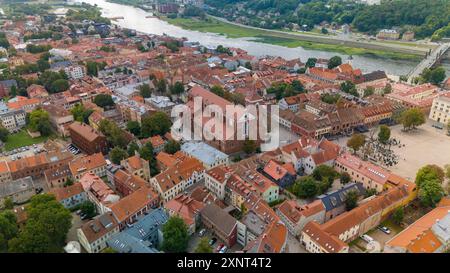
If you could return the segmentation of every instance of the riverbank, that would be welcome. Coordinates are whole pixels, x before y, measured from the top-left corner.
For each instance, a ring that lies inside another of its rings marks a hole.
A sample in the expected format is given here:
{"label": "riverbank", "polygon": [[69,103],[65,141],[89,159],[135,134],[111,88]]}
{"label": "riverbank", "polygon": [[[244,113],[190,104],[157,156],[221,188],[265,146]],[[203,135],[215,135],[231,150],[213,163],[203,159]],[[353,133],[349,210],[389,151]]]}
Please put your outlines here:
{"label": "riverbank", "polygon": [[208,32],[223,35],[229,38],[252,38],[252,40],[264,43],[282,46],[291,48],[302,47],[306,49],[341,53],[348,55],[354,55],[367,56],[386,59],[399,60],[405,60],[416,61],[421,60],[422,56],[412,54],[380,50],[351,47],[340,44],[330,44],[320,43],[302,40],[300,38],[292,37],[293,34],[267,31],[259,29],[247,28],[209,18],[202,20],[190,18],[175,18],[161,17],[161,19],[169,23],[180,27],[184,29],[197,31],[206,33]]}

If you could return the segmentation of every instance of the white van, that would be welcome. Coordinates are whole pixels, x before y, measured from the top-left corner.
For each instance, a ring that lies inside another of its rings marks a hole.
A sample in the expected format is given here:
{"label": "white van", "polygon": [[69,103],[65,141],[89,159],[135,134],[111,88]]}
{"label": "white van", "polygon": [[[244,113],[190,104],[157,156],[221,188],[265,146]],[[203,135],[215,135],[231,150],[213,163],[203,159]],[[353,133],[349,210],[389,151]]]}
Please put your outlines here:
{"label": "white van", "polygon": [[374,241],[374,239],[368,235],[366,234],[363,235],[359,237],[367,243],[371,243],[370,242]]}

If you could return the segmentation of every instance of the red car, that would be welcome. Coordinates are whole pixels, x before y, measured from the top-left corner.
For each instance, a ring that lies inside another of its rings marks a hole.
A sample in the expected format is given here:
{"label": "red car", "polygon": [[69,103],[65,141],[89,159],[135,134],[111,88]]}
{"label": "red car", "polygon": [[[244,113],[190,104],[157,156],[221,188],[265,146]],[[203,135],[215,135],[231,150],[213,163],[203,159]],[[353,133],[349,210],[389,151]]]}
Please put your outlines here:
{"label": "red car", "polygon": [[216,252],[218,252],[223,248],[224,244],[221,243],[221,245],[220,243],[216,249]]}

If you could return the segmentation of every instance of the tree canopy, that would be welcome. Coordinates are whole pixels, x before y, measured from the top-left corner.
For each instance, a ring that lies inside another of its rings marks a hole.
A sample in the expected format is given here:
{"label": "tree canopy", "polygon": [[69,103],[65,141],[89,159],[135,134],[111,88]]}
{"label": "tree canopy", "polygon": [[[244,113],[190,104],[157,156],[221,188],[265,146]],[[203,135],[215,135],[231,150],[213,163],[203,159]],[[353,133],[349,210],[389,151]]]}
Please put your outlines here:
{"label": "tree canopy", "polygon": [[41,133],[41,135],[46,136],[51,135],[52,131],[50,120],[48,112],[40,108],[39,109],[33,110],[29,115],[29,123],[28,125],[31,131],[35,132],[37,131]]}
{"label": "tree canopy", "polygon": [[365,143],[366,136],[362,134],[354,134],[347,142],[347,146],[352,149],[355,154],[359,149],[363,147]]}
{"label": "tree canopy", "polygon": [[113,100],[111,95],[107,94],[99,94],[94,98],[93,102],[98,106],[104,108],[111,106],[114,106],[115,104]]}
{"label": "tree canopy", "polygon": [[187,248],[189,238],[187,225],[184,223],[183,219],[177,216],[169,217],[169,220],[164,225],[162,230],[163,232],[163,240],[162,249],[167,252],[174,252],[176,253],[185,252]]}
{"label": "tree canopy", "polygon": [[385,125],[381,125],[379,129],[378,138],[379,142],[385,144],[389,141],[391,133],[390,129],[389,127]]}
{"label": "tree canopy", "polygon": [[400,120],[405,130],[407,130],[416,129],[418,125],[419,126],[425,123],[425,116],[423,112],[418,108],[411,108],[401,113]]}
{"label": "tree canopy", "polygon": [[165,144],[164,149],[165,152],[170,154],[174,154],[181,149],[181,147],[180,143],[174,140],[170,140]]}
{"label": "tree canopy", "polygon": [[298,180],[292,185],[291,190],[294,194],[300,198],[311,198],[315,196],[316,196],[319,191],[318,185],[312,177],[308,176]]}
{"label": "tree canopy", "polygon": [[158,135],[163,135],[168,132],[169,132],[172,124],[170,118],[163,112],[157,112],[152,115],[143,119],[142,121],[141,132],[142,137],[148,137]]}
{"label": "tree canopy", "polygon": [[124,159],[128,158],[128,154],[127,151],[119,147],[115,147],[110,151],[109,155],[111,160],[114,164],[120,164],[120,162]]}
{"label": "tree canopy", "polygon": [[442,186],[444,179],[444,170],[436,165],[428,165],[421,168],[417,173],[415,182],[419,190],[418,193],[418,197],[421,202],[425,206],[429,206],[434,207],[441,199],[445,195],[444,190]]}
{"label": "tree canopy", "polygon": [[209,245],[208,238],[206,237],[202,237],[204,238],[201,238],[195,250],[195,253],[212,253],[213,251],[212,247]]}
{"label": "tree canopy", "polygon": [[70,211],[57,201],[53,195],[47,194],[40,194],[32,197],[32,198],[29,204],[26,208],[28,218],[27,223],[23,229],[19,232],[18,236],[9,241],[9,252],[17,253],[55,253],[62,252],[65,242],[66,236],[71,226],[71,216]]}

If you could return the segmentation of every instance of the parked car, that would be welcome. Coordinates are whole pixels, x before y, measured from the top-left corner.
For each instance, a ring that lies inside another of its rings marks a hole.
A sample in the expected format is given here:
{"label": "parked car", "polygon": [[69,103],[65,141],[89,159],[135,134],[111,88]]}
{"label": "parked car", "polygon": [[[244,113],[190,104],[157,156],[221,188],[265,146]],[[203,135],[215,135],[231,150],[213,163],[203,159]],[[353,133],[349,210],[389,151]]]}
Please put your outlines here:
{"label": "parked car", "polygon": [[211,246],[215,244],[217,240],[217,238],[213,237],[209,242],[209,243]]}
{"label": "parked car", "polygon": [[225,253],[227,250],[227,246],[223,246],[221,250],[220,249],[219,253]]}
{"label": "parked car", "polygon": [[391,233],[390,229],[384,226],[380,226],[379,229],[386,234],[390,235],[389,234]]}
{"label": "parked car", "polygon": [[363,234],[363,235],[359,237],[367,243],[371,243],[370,242],[374,241],[374,239],[368,235],[367,234]]}
{"label": "parked car", "polygon": [[202,236],[200,237],[205,236],[203,235],[207,232],[205,231],[207,230],[203,229],[199,231],[199,236]]}
{"label": "parked car", "polygon": [[217,252],[220,252],[221,250],[224,246],[224,245],[222,242],[221,245],[220,243],[216,249]]}
{"label": "parked car", "polygon": [[82,211],[83,210],[77,210],[76,213],[78,215],[80,215]]}

